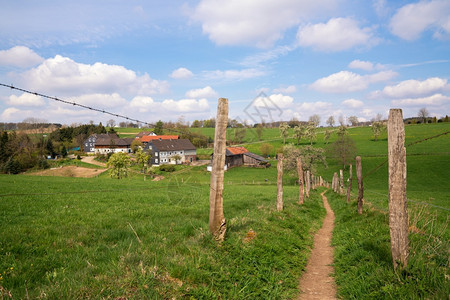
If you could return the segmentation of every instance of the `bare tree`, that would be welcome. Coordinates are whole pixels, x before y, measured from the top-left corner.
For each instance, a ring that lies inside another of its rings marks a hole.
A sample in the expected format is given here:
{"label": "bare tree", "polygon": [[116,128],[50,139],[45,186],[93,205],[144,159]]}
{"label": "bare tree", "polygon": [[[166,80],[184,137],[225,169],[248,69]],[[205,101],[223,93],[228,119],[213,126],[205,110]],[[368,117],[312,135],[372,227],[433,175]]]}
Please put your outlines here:
{"label": "bare tree", "polygon": [[117,122],[113,119],[109,119],[111,120],[108,120],[106,124],[107,124],[107,127],[115,127],[116,123]]}
{"label": "bare tree", "polygon": [[421,108],[418,113],[418,117],[423,120],[421,122],[425,124],[428,117],[429,117],[429,113],[427,109],[424,107],[425,108]]}
{"label": "bare tree", "polygon": [[334,116],[331,115],[327,120],[326,123],[331,127],[333,127],[335,123],[335,119]]}
{"label": "bare tree", "polygon": [[351,126],[357,126],[359,122],[358,118],[355,116],[350,116],[348,119],[348,120],[351,124]]}
{"label": "bare tree", "polygon": [[340,115],[338,119],[338,121],[341,126],[345,126],[346,125],[345,122],[345,117],[342,115]]}
{"label": "bare tree", "polygon": [[319,126],[321,119],[319,115],[315,114],[309,117],[309,123],[313,123],[315,127]]}

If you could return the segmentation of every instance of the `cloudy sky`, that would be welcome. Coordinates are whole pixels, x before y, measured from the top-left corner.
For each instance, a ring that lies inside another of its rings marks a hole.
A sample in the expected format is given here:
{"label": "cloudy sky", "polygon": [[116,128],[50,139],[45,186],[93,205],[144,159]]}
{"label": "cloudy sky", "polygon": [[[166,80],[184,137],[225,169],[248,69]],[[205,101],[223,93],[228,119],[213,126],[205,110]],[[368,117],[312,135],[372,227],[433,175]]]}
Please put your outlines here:
{"label": "cloudy sky", "polygon": [[[196,0],[145,1],[141,0],[15,1],[0,0],[0,82],[131,117],[147,122],[176,120],[182,116],[188,121],[215,117],[218,97],[229,98],[230,117],[248,121],[266,115],[275,120],[307,119],[314,114],[320,114],[323,124],[330,115],[348,117],[354,115],[364,122],[380,114],[387,118],[389,108],[402,108],[405,117],[416,117],[420,108],[426,107],[432,116],[440,117],[450,113],[450,0],[417,1],[357,0]],[[0,122],[20,122],[29,116],[65,124],[107,121],[109,116],[35,96],[0,87]],[[276,109],[262,114],[263,102],[258,95],[266,95]]]}

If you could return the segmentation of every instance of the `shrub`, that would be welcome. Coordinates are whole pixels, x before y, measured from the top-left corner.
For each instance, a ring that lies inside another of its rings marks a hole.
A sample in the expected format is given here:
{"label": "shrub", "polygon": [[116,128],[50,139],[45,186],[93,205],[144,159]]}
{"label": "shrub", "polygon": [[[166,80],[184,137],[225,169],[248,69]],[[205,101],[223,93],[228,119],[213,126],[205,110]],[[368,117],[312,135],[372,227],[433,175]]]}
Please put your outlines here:
{"label": "shrub", "polygon": [[175,166],[171,165],[164,164],[159,167],[160,171],[169,172],[174,172],[175,170]]}

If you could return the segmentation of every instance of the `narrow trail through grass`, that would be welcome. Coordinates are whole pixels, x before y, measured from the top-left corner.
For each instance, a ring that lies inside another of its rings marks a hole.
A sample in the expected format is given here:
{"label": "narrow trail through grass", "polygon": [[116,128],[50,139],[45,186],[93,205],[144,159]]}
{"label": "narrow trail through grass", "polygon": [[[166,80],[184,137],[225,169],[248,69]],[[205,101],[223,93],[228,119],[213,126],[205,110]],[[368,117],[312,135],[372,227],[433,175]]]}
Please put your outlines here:
{"label": "narrow trail through grass", "polygon": [[301,293],[297,299],[336,299],[336,287],[334,279],[330,274],[334,273],[333,262],[333,249],[331,246],[331,241],[335,217],[333,212],[324,194],[326,191],[321,193],[324,206],[326,210],[326,216],[323,222],[322,228],[317,232],[314,238],[314,244],[311,256],[306,267],[306,271],[300,280],[300,287]]}

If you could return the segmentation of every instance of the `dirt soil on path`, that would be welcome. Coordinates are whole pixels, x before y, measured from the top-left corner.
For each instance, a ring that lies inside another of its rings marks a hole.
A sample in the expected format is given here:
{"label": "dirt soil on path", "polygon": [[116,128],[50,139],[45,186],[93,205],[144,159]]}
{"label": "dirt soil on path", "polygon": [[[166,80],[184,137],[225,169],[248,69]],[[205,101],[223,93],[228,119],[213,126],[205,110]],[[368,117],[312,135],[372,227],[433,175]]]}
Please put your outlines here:
{"label": "dirt soil on path", "polygon": [[314,238],[314,244],[311,256],[306,267],[306,272],[300,280],[300,289],[301,293],[297,299],[336,299],[336,287],[334,278],[329,275],[335,271],[332,266],[333,260],[333,249],[331,245],[332,232],[334,227],[334,223],[335,217],[323,192],[321,195],[327,213],[321,229],[316,234]]}
{"label": "dirt soil on path", "polygon": [[45,176],[51,176],[74,177],[82,177],[87,178],[94,177],[101,174],[102,173],[108,169],[96,169],[88,168],[73,166],[65,166],[67,167],[55,168],[41,171],[37,172],[31,173],[28,175]]}

